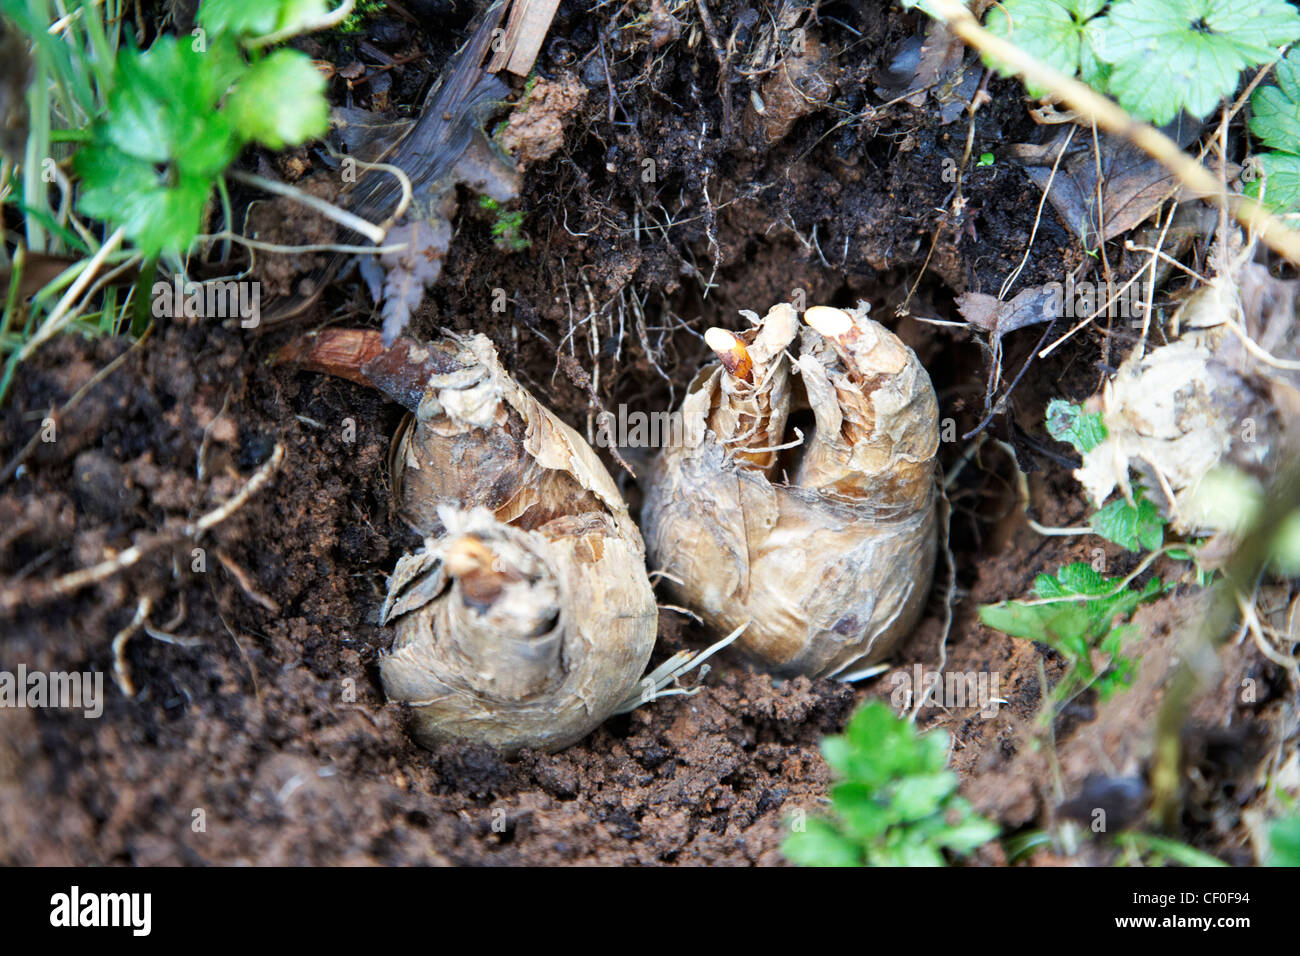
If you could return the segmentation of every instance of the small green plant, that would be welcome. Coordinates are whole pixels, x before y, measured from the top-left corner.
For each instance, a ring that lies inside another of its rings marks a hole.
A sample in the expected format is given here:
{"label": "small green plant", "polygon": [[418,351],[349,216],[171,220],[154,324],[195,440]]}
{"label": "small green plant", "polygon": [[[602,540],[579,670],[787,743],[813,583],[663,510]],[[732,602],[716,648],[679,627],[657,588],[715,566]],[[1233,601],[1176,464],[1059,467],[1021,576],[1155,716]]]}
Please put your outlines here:
{"label": "small green plant", "polygon": [[1251,100],[1252,116],[1249,126],[1254,136],[1272,149],[1254,155],[1254,168],[1248,167],[1242,178],[1247,178],[1246,193],[1259,200],[1263,186],[1263,203],[1276,211],[1285,213],[1300,209],[1300,50],[1294,50],[1275,67],[1276,85],[1261,86],[1253,95]]}
{"label": "small green plant", "polygon": [[[1224,0],[1082,0],[1004,0],[989,11],[987,27],[1038,58],[1115,97],[1129,113],[1162,126],[1184,111],[1203,119],[1237,88],[1242,70],[1276,60],[1280,48],[1300,38],[1300,11],[1284,0],[1258,0],[1249,4]],[[1031,95],[1040,96],[1048,91],[1030,88]]]}
{"label": "small green plant", "polygon": [[973,813],[970,803],[957,794],[958,778],[946,766],[949,742],[947,733],[938,730],[919,737],[909,722],[898,719],[884,702],[872,701],[860,708],[851,719],[843,736],[829,736],[822,741],[822,753],[839,780],[830,791],[833,816],[806,819],[804,828],[790,833],[783,845],[784,855],[797,864],[815,866],[943,866],[946,852],[964,856],[997,836],[997,826]]}
{"label": "small green plant", "polygon": [[261,56],[254,38],[304,27],[325,14],[322,0],[285,0],[268,4],[246,0],[205,0],[197,15],[201,29],[187,39],[163,35],[145,52],[126,46],[118,52],[106,112],[92,124],[89,141],[74,157],[74,167],[82,181],[76,207],[83,213],[121,228],[145,257],[184,252],[199,233],[204,206],[222,174],[246,144],[257,141],[275,150],[321,135],[328,129],[328,106],[324,97],[325,81],[305,54],[284,48]]}
{"label": "small green plant", "polygon": [[[1070,667],[1054,692],[1060,701],[1094,685],[1104,700],[1131,682],[1137,665],[1122,654],[1122,644],[1136,632],[1135,626],[1124,622],[1140,604],[1155,599],[1162,591],[1162,583],[1153,577],[1142,589],[1127,588],[1122,581],[1105,578],[1086,563],[1076,562],[1061,568],[1056,575],[1040,574],[1034,583],[1034,601],[1007,601],[978,608],[981,622],[1011,636],[1046,643],[1065,657]],[[1105,656],[1099,667],[1094,661],[1094,650]]]}
{"label": "small green plant", "polygon": [[991,152],[984,152],[979,157],[977,165],[983,167],[993,166],[996,162],[995,155]]}
{"label": "small green plant", "polygon": [[[26,240],[15,247],[11,282],[0,315],[0,403],[4,400],[19,364],[37,345],[65,329],[93,333],[142,332],[149,322],[149,292],[160,260],[177,273],[202,226],[215,189],[229,225],[230,207],[225,185],[226,170],[246,144],[259,143],[276,150],[324,133],[329,124],[323,78],[304,53],[273,47],[293,35],[331,25],[339,17],[326,14],[326,0],[202,0],[196,29],[184,37],[161,35],[143,52],[118,25],[131,22],[121,0],[65,0],[0,0],[0,10],[30,42],[32,67],[27,95],[25,160],[9,171],[10,190],[4,202],[22,222]],[[24,303],[16,295],[29,253],[77,254],[75,261]],[[70,296],[82,283],[85,270],[137,268],[134,295],[122,296],[110,285],[92,302],[77,303]],[[73,210],[107,224],[106,236],[72,215]]]}
{"label": "small green plant", "polygon": [[531,247],[531,240],[521,234],[525,214],[523,210],[506,211],[499,202],[488,196],[480,196],[479,201],[480,207],[496,214],[491,230],[495,246],[506,251],[518,252]]}
{"label": "small green plant", "polygon": [[[1106,504],[1090,517],[1089,524],[1096,534],[1131,551],[1157,550],[1163,546],[1166,518],[1160,515],[1154,502],[1145,497],[1143,488],[1136,484],[1133,488],[1133,501],[1120,497]],[[1058,398],[1049,404],[1046,419],[1047,431],[1056,439],[1070,444],[1083,455],[1092,451],[1107,439],[1107,430],[1100,414],[1086,412],[1081,408]]]}
{"label": "small green plant", "polygon": [[386,8],[385,0],[357,0],[352,12],[348,14],[339,25],[338,32],[346,34],[359,32],[368,20]]}

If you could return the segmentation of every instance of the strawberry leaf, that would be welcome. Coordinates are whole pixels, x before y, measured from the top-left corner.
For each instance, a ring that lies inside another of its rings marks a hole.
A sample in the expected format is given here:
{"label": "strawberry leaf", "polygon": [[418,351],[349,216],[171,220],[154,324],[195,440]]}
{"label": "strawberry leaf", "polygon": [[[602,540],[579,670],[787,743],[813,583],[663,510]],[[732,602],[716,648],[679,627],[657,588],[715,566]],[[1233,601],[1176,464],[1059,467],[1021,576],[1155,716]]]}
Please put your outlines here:
{"label": "strawberry leaf", "polygon": [[1122,0],[1113,4],[1098,27],[1096,47],[1099,58],[1112,65],[1109,88],[1125,109],[1160,126],[1172,121],[1182,109],[1201,119],[1215,109],[1221,99],[1235,91],[1242,69],[1275,60],[1281,47],[1300,38],[1300,14],[1285,0],[1256,0],[1245,5],[1237,0]]}
{"label": "strawberry leaf", "polygon": [[1070,443],[1082,454],[1090,452],[1107,439],[1107,431],[1101,415],[1097,413],[1086,413],[1078,406],[1064,400],[1056,399],[1049,403],[1046,419],[1046,426],[1050,435],[1057,440]]}
{"label": "strawberry leaf", "polygon": [[[988,16],[986,25],[990,31],[1013,41],[1018,46],[1069,75],[1080,75],[1085,82],[1102,86],[1109,69],[1097,56],[1093,46],[1097,31],[1089,28],[1091,22],[1106,5],[1106,0],[1005,0],[993,7]],[[993,58],[986,58],[987,63],[1005,73],[1014,72]],[[1027,90],[1034,96],[1044,96],[1048,91],[1027,83]]]}
{"label": "strawberry leaf", "polygon": [[1140,488],[1135,488],[1135,501],[1131,503],[1122,497],[1110,502],[1090,517],[1090,525],[1097,534],[1119,545],[1129,551],[1156,550],[1162,546],[1165,520],[1158,512],[1156,505],[1142,494]]}

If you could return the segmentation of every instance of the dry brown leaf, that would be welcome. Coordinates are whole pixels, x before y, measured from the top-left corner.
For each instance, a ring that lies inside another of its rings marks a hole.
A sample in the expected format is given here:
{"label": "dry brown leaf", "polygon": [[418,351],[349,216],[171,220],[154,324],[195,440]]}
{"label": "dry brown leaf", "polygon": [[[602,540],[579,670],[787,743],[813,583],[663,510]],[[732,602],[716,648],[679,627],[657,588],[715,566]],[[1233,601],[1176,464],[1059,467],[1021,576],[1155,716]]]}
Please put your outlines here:
{"label": "dry brown leaf", "polygon": [[[1048,199],[1062,221],[1082,238],[1088,248],[1095,248],[1099,243],[1133,229],[1152,215],[1162,200],[1174,189],[1176,182],[1164,165],[1124,139],[1105,135],[1099,136],[1100,158],[1093,151],[1091,137],[1076,130],[1070,152],[1052,177],[1052,166],[1070,130],[1062,127],[1050,142],[1041,145],[1016,143],[1008,152],[1040,189],[1048,189]],[[1184,118],[1163,130],[1184,147],[1194,141],[1201,127],[1196,121]],[[1098,234],[1097,189],[1099,167],[1102,181],[1103,214],[1100,238]],[[1175,190],[1175,199],[1183,195],[1182,190]]]}

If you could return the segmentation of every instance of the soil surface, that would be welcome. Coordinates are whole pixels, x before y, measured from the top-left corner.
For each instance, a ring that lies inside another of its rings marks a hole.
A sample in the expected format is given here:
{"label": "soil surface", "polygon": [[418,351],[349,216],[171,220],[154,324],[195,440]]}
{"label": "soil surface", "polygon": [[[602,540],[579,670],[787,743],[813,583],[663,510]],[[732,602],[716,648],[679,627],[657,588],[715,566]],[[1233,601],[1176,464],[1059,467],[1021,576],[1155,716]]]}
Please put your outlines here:
{"label": "soil surface", "polygon": [[[886,673],[856,688],[831,681],[775,680],[722,653],[691,696],[670,697],[613,720],[567,751],[506,759],[463,743],[426,752],[405,737],[402,709],[385,701],[376,662],[393,637],[376,623],[388,572],[418,538],[391,515],[386,454],[403,411],[364,387],[274,362],[285,342],[323,325],[378,325],[361,282],[344,273],[302,317],[267,329],[162,318],[145,340],[60,337],[23,364],[0,418],[0,465],[13,459],[53,418],[55,441],[36,440],[0,493],[0,584],[28,588],[141,546],[140,561],[100,582],[0,617],[0,669],[95,671],[105,675],[103,715],[93,721],[68,710],[0,708],[0,861],[7,864],[402,863],[778,864],[788,814],[823,807],[830,776],[817,747],[866,696],[884,697],[916,668],[997,673],[1001,702],[991,716],[974,707],[924,707],[917,726],[948,730],[964,793],[1011,834],[1047,827],[1102,778],[1130,781],[1141,806],[1151,742],[1131,729],[1151,726],[1174,656],[1170,642],[1196,617],[1195,590],[1182,583],[1139,615],[1144,658],[1137,686],[1105,703],[1085,693],[1055,725],[1054,748],[1044,748],[1037,714],[1063,663],[1052,650],[981,626],[977,605],[1027,595],[1038,573],[1095,556],[1098,538],[1042,537],[1025,520],[1061,527],[1085,523],[1090,508],[1069,470],[1076,462],[1042,428],[1048,400],[1086,398],[1128,347],[1122,332],[1091,327],[1027,371],[977,447],[963,438],[985,419],[988,336],[922,319],[960,322],[953,297],[967,291],[994,293],[1024,259],[1019,288],[1061,279],[1085,254],[1021,168],[1001,158],[1004,145],[1050,138],[1029,117],[1020,85],[976,72],[987,98],[975,112],[947,109],[939,94],[909,98],[892,63],[925,22],[886,3],[825,2],[804,17],[807,62],[787,67],[807,98],[762,91],[772,74],[750,59],[767,15],[743,0],[711,0],[711,31],[688,3],[675,27],[635,9],[564,0],[536,67],[562,105],[562,149],[523,170],[524,249],[495,243],[492,212],[464,200],[441,279],[414,318],[411,332],[484,331],[523,384],[583,434],[601,409],[662,410],[676,402],[706,356],[702,331],[802,293],[808,303],[850,305],[862,298],[920,354],[953,428],[940,453],[951,482],[952,622],[944,640],[949,570],[941,561],[927,615]],[[1246,644],[1224,654],[1221,688],[1205,692],[1189,737],[1198,769],[1178,838],[1235,863],[1254,860],[1244,815],[1293,706],[1280,671]],[[299,42],[339,67],[330,95],[339,105],[412,112],[463,34],[467,11],[432,0],[382,14],[357,35]],[[717,638],[686,617],[664,609],[654,661]],[[184,527],[224,504],[280,454],[283,462],[235,512],[195,540]],[[290,179],[328,170],[322,152],[247,159]],[[1040,342],[1036,326],[1004,340],[1002,391]],[[1105,545],[1108,574],[1132,571],[1138,557]],[[67,412],[61,410],[102,368],[122,359]],[[1230,693],[1246,677],[1261,689],[1249,704]],[[1177,582],[1182,565],[1160,561],[1149,572]],[[1108,863],[1116,851],[1098,843],[1081,858]],[[1029,476],[1026,512],[1011,455]],[[355,60],[381,82],[346,79]],[[995,844],[973,862],[1007,863]],[[508,310],[493,312],[493,289],[506,290]],[[959,189],[949,171],[968,154]],[[635,508],[635,480],[620,478]],[[553,138],[553,116],[535,123]]]}

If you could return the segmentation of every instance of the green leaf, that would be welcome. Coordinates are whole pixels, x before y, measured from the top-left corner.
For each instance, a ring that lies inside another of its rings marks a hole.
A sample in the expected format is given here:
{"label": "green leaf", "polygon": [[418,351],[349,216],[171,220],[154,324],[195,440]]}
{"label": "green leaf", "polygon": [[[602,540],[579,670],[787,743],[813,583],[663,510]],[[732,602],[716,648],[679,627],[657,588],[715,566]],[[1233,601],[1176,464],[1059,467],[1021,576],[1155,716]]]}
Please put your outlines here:
{"label": "green leaf", "polygon": [[199,24],[214,35],[226,33],[238,36],[264,36],[275,31],[280,20],[280,4],[263,0],[202,0],[197,19]]}
{"label": "green leaf", "polygon": [[1097,534],[1123,547],[1128,551],[1157,550],[1163,545],[1164,526],[1167,521],[1158,512],[1156,505],[1142,494],[1140,489],[1135,489],[1136,502],[1132,504],[1121,497],[1104,506],[1089,519],[1090,525]]}
{"label": "green leaf", "polygon": [[328,7],[323,0],[237,0],[203,0],[197,22],[213,34],[229,34],[239,37],[260,37],[281,31],[298,32],[323,17]]}
{"label": "green leaf", "polygon": [[123,47],[117,58],[117,82],[109,98],[107,117],[96,124],[95,140],[108,143],[127,155],[155,163],[178,162],[196,175],[215,174],[226,167],[235,154],[234,131],[228,118],[216,109],[231,80],[242,68],[232,48],[225,44],[215,44],[208,53],[197,53],[171,36],[163,36],[145,53]]}
{"label": "green leaf", "polygon": [[1106,671],[1097,678],[1096,685],[1102,700],[1107,700],[1118,690],[1130,686],[1136,674],[1136,667],[1133,661],[1121,653],[1123,644],[1131,638],[1136,638],[1138,634],[1137,627],[1130,623],[1115,628],[1099,643],[1099,649],[1110,656]]}
{"label": "green leaf", "polygon": [[1278,63],[1274,72],[1277,85],[1261,86],[1253,95],[1251,101],[1252,117],[1249,124],[1251,132],[1268,146],[1289,154],[1300,154],[1300,50],[1293,50],[1286,58]]}
{"label": "green leaf", "polygon": [[116,84],[109,97],[107,115],[95,123],[91,142],[76,153],[73,165],[83,180],[76,205],[82,213],[124,227],[129,238],[149,257],[163,251],[184,252],[200,228],[202,209],[217,176],[234,158],[241,144],[228,115],[217,108],[233,77],[246,67],[230,44],[215,43],[206,54],[164,35],[145,53],[124,46],[116,60]]}
{"label": "green leaf", "polygon": [[912,841],[905,841],[896,847],[890,855],[888,865],[895,866],[936,868],[945,866],[945,862],[938,848],[932,844]]}
{"label": "green leaf", "polygon": [[1096,49],[1098,57],[1112,66],[1108,89],[1129,112],[1160,125],[1171,122],[1182,109],[1202,119],[1236,89],[1242,69],[1274,60],[1280,47],[1300,38],[1300,14],[1285,0],[1258,0],[1244,5],[1238,0],[1120,0],[1112,5],[1097,27]]}
{"label": "green leaf", "polygon": [[886,803],[876,803],[875,796],[877,789],[860,782],[852,781],[835,785],[831,790],[831,797],[838,816],[850,834],[860,843],[871,841],[885,833],[889,827],[899,822],[900,814]]}
{"label": "green leaf", "polygon": [[928,0],[900,0],[901,6],[905,9],[919,9],[931,17],[937,19],[944,19]]}
{"label": "green leaf", "polygon": [[1102,596],[1112,590],[1111,584],[1098,572],[1085,562],[1074,562],[1061,568],[1055,576],[1040,574],[1036,580],[1036,592],[1039,597],[1057,597],[1073,595]]}
{"label": "green leaf", "polygon": [[325,0],[280,0],[281,14],[277,27],[278,30],[300,31],[306,28],[311,24],[323,18],[327,12],[328,6]]}
{"label": "green leaf", "polygon": [[997,836],[997,826],[974,815],[970,803],[957,796],[957,775],[946,769],[948,738],[942,731],[920,736],[908,721],[897,718],[883,701],[869,701],[852,716],[844,735],[826,737],[821,749],[839,780],[830,790],[834,818],[811,820],[804,831],[790,834],[782,849],[790,860],[807,865],[908,865],[943,866],[943,848],[962,854]]}
{"label": "green leaf", "polygon": [[329,125],[328,105],[324,97],[326,83],[321,73],[313,67],[309,58],[296,50],[280,49],[254,65],[239,82],[226,105],[240,132],[272,149],[280,149],[287,145],[297,145],[325,134]]}
{"label": "green leaf", "polygon": [[1279,213],[1287,213],[1300,208],[1300,157],[1277,152],[1267,152],[1255,155],[1260,174],[1246,184],[1245,193],[1255,199],[1260,199],[1261,188],[1266,187],[1263,200],[1265,206]]}
{"label": "green leaf", "polygon": [[147,83],[131,82],[131,64],[136,60],[132,50],[124,49],[118,58],[119,74],[122,80],[110,96],[108,106],[112,121],[104,126],[103,138],[116,148],[130,155],[154,162],[166,162],[171,154],[171,139],[167,113],[161,110]]}
{"label": "green leaf", "polygon": [[1300,867],[1300,816],[1275,821],[1270,828],[1270,841],[1271,853],[1267,862],[1268,866]]}
{"label": "green leaf", "polygon": [[[999,831],[997,825],[985,819],[972,815],[967,816],[955,825],[943,827],[936,835],[936,841],[956,853],[965,855],[996,838]],[[960,806],[967,803],[962,800]]]}
{"label": "green leaf", "polygon": [[1051,643],[1047,625],[1047,616],[1041,606],[1028,606],[1016,600],[994,605],[982,605],[979,609],[979,618],[984,625],[1014,637],[1046,643]]}
{"label": "green leaf", "polygon": [[806,827],[803,831],[790,833],[782,845],[782,853],[794,863],[806,866],[826,866],[847,867],[860,866],[862,862],[859,851],[854,843],[842,835],[830,822],[817,818],[806,820]]}
{"label": "green leaf", "polygon": [[150,164],[124,154],[109,145],[78,152],[74,165],[83,180],[77,207],[87,215],[122,226],[147,258],[164,251],[185,251],[198,233],[204,204],[211,190],[211,180],[173,171],[158,171]]}
{"label": "green leaf", "polygon": [[898,783],[893,802],[903,820],[908,822],[921,820],[937,812],[947,797],[957,789],[957,776],[948,770],[937,773],[923,774],[914,774],[905,778]]}
{"label": "green leaf", "polygon": [[[1085,82],[1093,83],[1103,68],[1093,48],[1093,39],[1097,32],[1088,24],[1106,5],[1105,0],[1005,0],[991,8],[985,24],[991,32],[1009,39],[1022,49],[1069,75],[1081,75]],[[994,58],[986,57],[986,63],[1004,73],[1015,72]],[[1049,91],[1031,84],[1025,84],[1029,93],[1037,98]]]}
{"label": "green leaf", "polygon": [[1046,416],[1046,426],[1050,435],[1057,440],[1071,443],[1082,455],[1090,452],[1107,439],[1107,431],[1100,413],[1085,413],[1082,408],[1064,400],[1056,399],[1049,403]]}
{"label": "green leaf", "polygon": [[[888,706],[879,701],[859,709],[851,719],[844,739],[851,752],[851,756],[842,767],[835,767],[828,756],[828,762],[849,779],[859,781],[874,787],[882,787],[892,778],[910,773],[920,768],[921,760],[908,726],[900,723]],[[824,751],[826,745],[836,738],[827,738],[823,743]]]}

